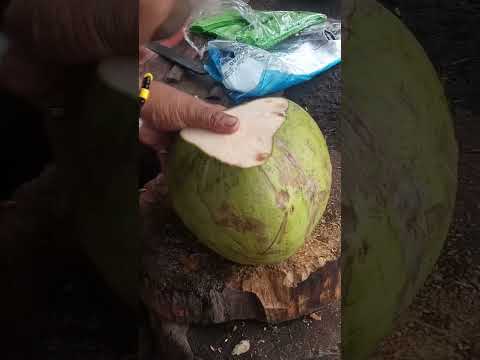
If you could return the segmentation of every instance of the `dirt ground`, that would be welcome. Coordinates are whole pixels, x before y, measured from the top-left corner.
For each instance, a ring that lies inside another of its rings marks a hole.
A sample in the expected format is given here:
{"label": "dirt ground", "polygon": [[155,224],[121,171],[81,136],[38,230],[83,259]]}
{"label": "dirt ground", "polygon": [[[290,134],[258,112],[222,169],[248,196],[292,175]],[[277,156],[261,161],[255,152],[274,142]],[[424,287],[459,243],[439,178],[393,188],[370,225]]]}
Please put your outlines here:
{"label": "dirt ground", "polygon": [[[474,0],[462,1],[432,0],[382,1],[400,15],[425,47],[442,78],[452,107],[460,149],[460,161],[459,190],[455,221],[446,246],[435,270],[407,313],[401,320],[394,334],[380,345],[374,360],[387,359],[480,359],[480,213],[478,181],[480,177],[480,104],[474,90],[480,79],[480,57],[477,53],[480,36],[475,25],[480,24],[480,4]],[[137,325],[126,309],[118,304],[115,298],[93,272],[85,259],[77,258],[53,276],[49,288],[51,292],[50,306],[46,314],[48,326],[43,338],[37,339],[39,348],[46,349],[46,353],[38,353],[35,359],[64,360],[131,360],[136,359]],[[295,323],[275,327],[258,324],[255,335],[244,331],[244,323],[226,325],[223,329],[213,329],[218,333],[199,332],[196,345],[205,360],[215,353],[215,358],[222,358],[218,348],[227,349],[226,344],[232,344],[243,338],[249,337],[258,343],[270,339],[272,348],[283,341],[292,344],[278,359],[338,359],[336,349],[322,354],[313,352],[315,339],[312,330],[322,336],[318,321],[308,318]],[[288,8],[289,1],[259,1],[255,4],[260,8]],[[309,99],[298,92],[299,96],[316,111],[313,96]],[[292,334],[305,337],[304,343],[291,342]],[[313,1],[298,1],[295,6],[300,7]],[[265,358],[274,359],[265,351]]]}

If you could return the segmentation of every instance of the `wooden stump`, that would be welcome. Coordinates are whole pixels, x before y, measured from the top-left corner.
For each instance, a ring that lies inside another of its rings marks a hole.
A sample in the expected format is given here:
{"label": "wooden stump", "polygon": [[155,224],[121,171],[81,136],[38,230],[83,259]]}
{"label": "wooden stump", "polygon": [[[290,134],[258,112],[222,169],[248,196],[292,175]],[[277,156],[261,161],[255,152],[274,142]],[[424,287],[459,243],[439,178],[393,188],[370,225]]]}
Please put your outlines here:
{"label": "wooden stump", "polygon": [[197,242],[193,235],[188,231],[170,209],[168,203],[158,179],[148,183],[141,196],[141,206],[143,214],[144,231],[143,279],[141,295],[144,302],[155,314],[158,319],[188,324],[202,324],[221,323],[233,320],[250,319],[274,323],[290,320],[318,311],[327,306],[338,303],[340,296],[340,267],[339,263],[340,247],[340,170],[338,153],[333,152],[332,160],[334,175],[332,194],[324,216],[312,235],[295,255],[285,262],[275,265],[249,266],[235,264],[225,260]]}

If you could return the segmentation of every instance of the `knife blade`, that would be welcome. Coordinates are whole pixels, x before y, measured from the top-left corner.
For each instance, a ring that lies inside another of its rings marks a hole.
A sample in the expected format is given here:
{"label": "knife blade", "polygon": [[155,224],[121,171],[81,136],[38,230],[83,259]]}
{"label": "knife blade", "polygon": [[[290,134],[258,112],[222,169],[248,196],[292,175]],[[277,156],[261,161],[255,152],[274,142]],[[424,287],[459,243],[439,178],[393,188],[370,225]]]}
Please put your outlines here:
{"label": "knife blade", "polygon": [[203,65],[199,60],[198,62],[187,58],[171,48],[169,48],[157,43],[151,43],[147,45],[148,49],[180,66],[197,74],[202,75],[206,75],[207,71],[204,69]]}

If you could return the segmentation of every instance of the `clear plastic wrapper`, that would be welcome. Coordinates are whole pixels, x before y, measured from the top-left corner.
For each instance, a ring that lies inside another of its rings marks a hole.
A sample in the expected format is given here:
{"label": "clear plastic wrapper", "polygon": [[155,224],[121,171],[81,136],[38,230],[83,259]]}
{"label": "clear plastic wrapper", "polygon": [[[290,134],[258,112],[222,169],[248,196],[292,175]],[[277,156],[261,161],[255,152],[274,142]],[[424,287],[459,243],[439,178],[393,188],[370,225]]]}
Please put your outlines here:
{"label": "clear plastic wrapper", "polygon": [[208,42],[208,60],[206,64],[206,68],[210,75],[225,86],[229,91],[229,96],[238,103],[251,98],[266,96],[309,80],[341,62],[341,22],[329,19],[321,24],[309,27],[300,33],[277,45],[269,51],[238,42],[216,40]]}

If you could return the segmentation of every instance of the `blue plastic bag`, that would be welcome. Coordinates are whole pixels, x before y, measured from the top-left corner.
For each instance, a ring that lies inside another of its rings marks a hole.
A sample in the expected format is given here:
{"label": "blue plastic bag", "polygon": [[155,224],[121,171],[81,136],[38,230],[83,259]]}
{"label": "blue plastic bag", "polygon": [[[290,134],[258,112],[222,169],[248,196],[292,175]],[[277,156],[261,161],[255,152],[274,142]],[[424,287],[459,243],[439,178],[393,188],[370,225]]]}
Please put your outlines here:
{"label": "blue plastic bag", "polygon": [[217,40],[208,42],[208,60],[205,66],[210,75],[225,86],[228,90],[228,94],[234,102],[239,103],[249,99],[268,95],[307,81],[324,72],[341,62],[341,25],[339,21],[328,20],[324,23],[308,29],[268,51],[248,45],[236,42]]}

